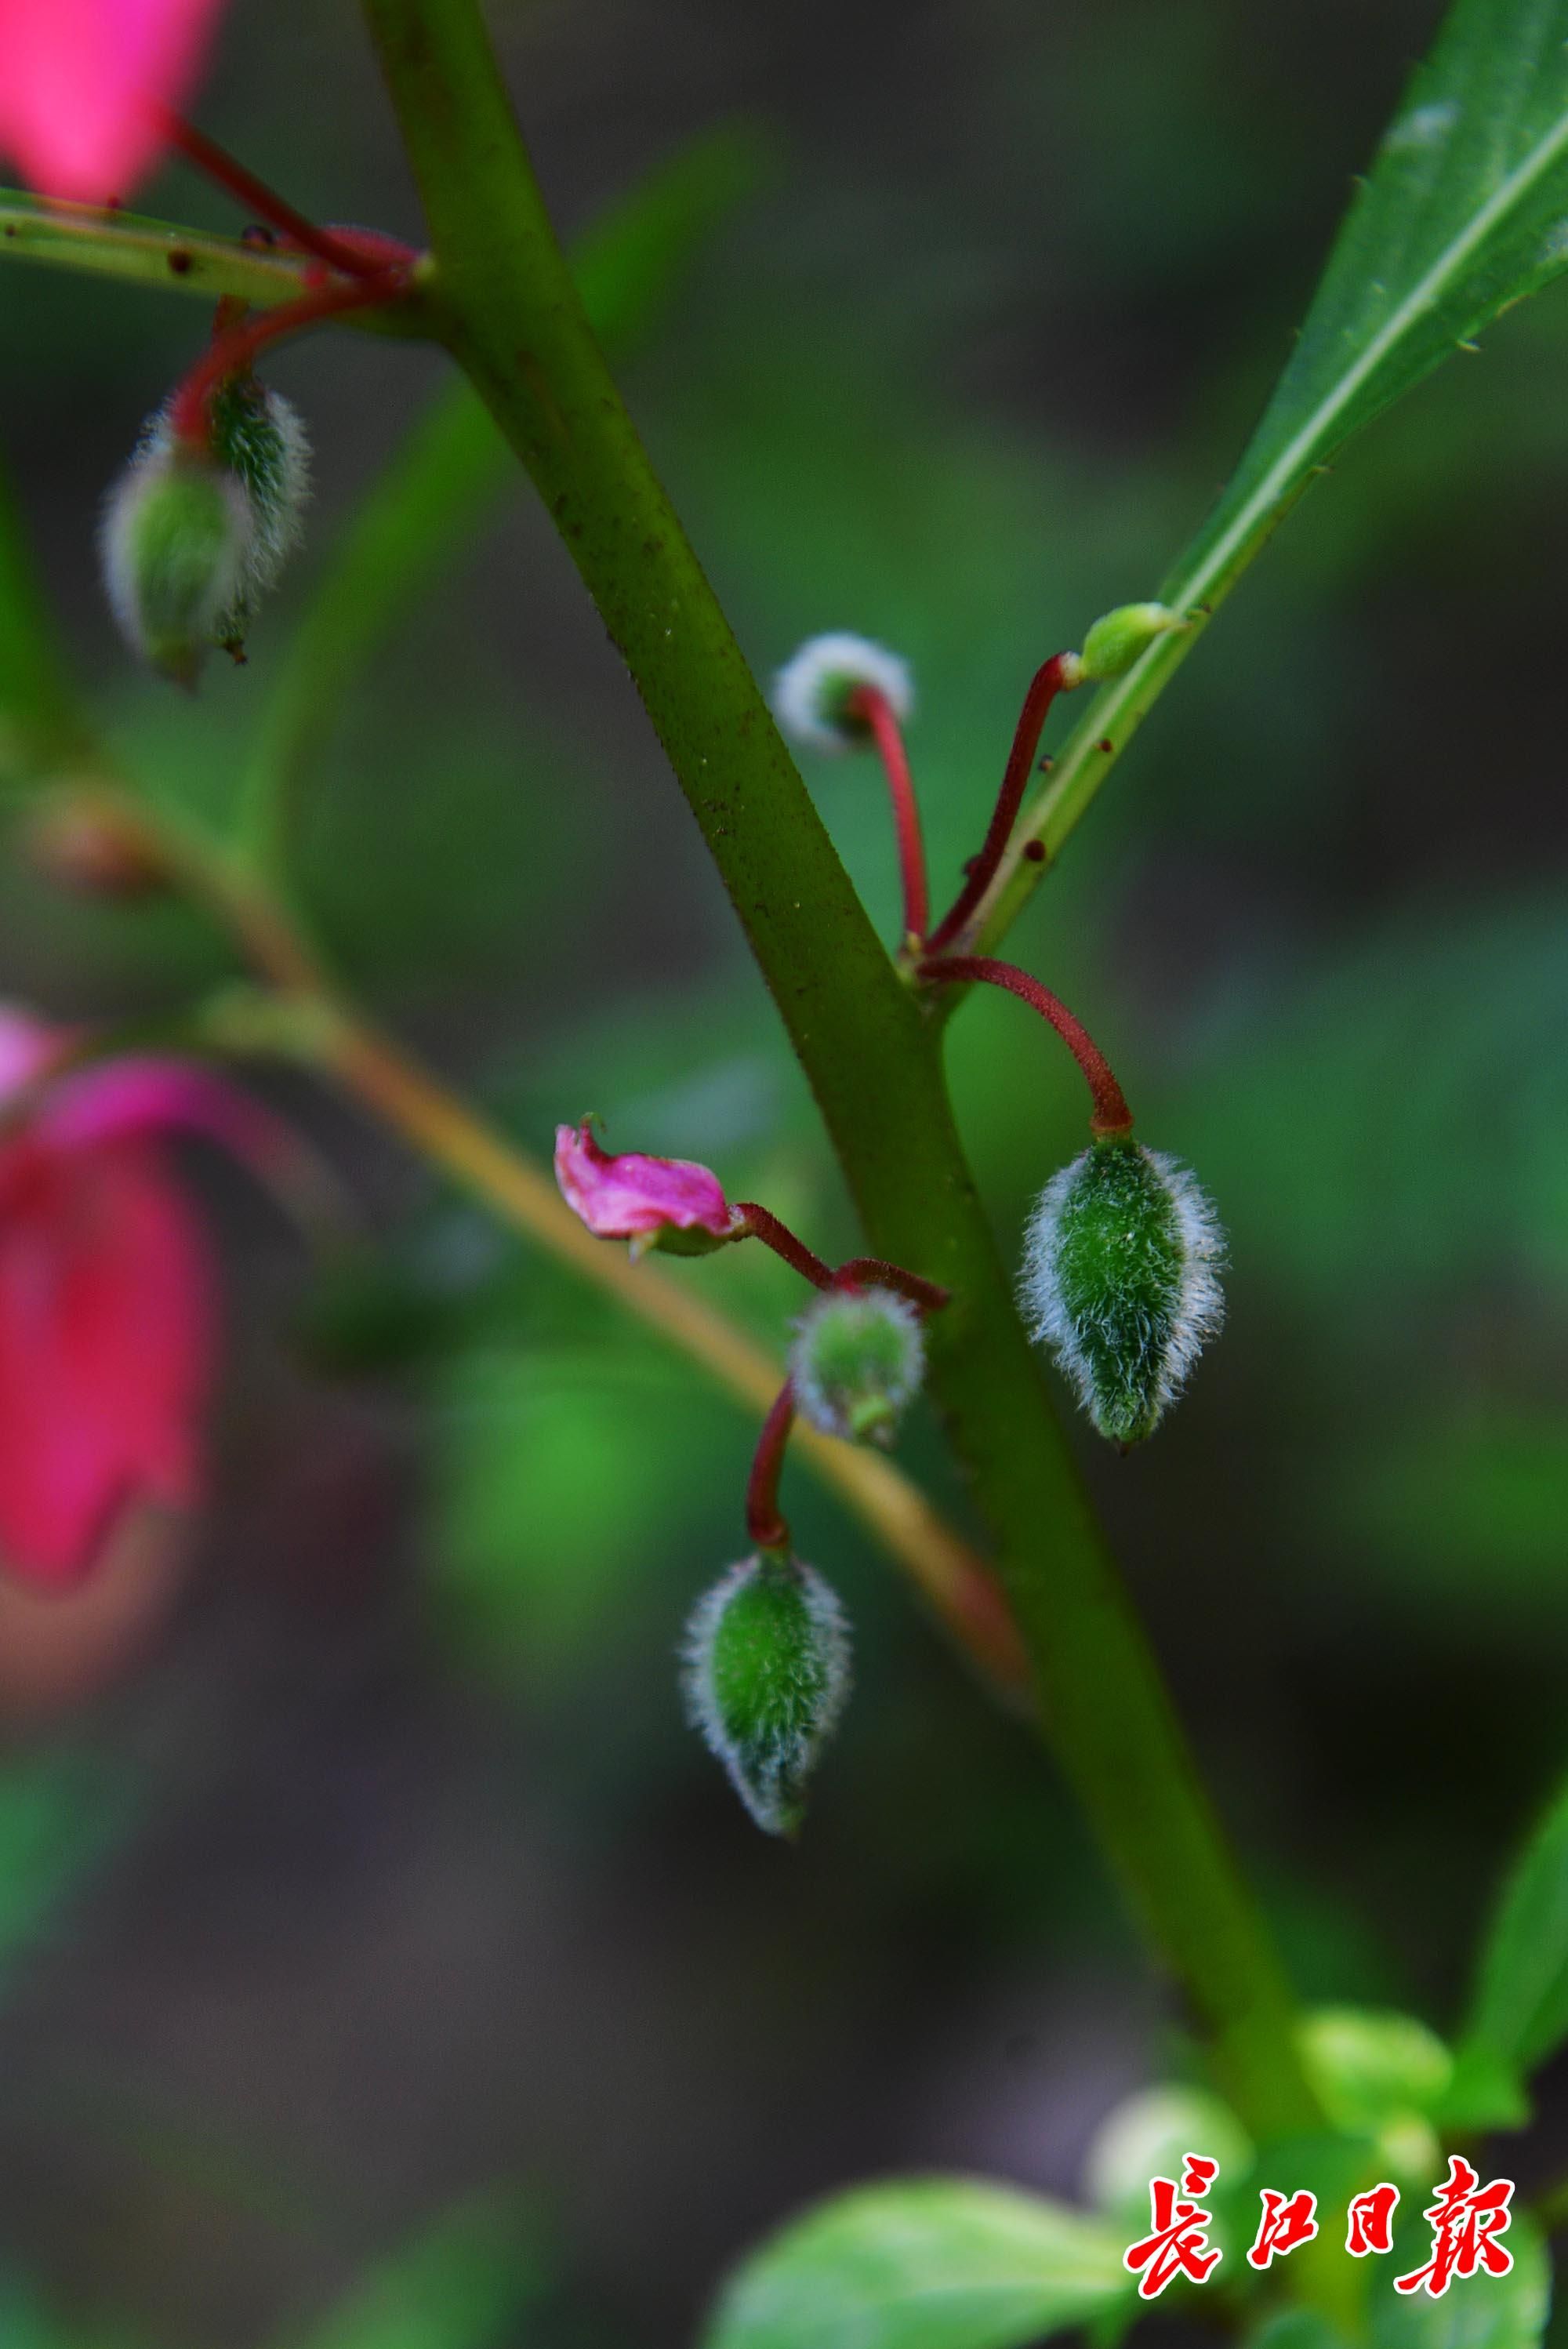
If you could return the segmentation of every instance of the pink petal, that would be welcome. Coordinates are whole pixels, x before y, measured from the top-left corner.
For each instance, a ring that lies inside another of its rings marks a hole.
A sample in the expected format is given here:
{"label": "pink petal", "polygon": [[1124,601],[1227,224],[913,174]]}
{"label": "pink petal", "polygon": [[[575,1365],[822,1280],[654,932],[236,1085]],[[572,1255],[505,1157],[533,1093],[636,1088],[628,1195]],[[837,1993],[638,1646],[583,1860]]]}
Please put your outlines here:
{"label": "pink petal", "polygon": [[631,1238],[668,1227],[685,1230],[698,1226],[722,1238],[729,1232],[733,1217],[717,1176],[697,1163],[629,1154],[610,1155],[598,1143],[586,1120],[580,1128],[560,1125],[556,1134],[555,1172],[563,1197],[590,1230],[600,1237]]}
{"label": "pink petal", "polygon": [[42,1095],[33,1125],[53,1148],[90,1150],[103,1143],[172,1132],[191,1133],[221,1144],[268,1183],[284,1177],[296,1161],[299,1147],[290,1129],[261,1103],[201,1062],[129,1054],[67,1071]]}
{"label": "pink petal", "polygon": [[48,196],[96,203],[124,197],[156,160],[163,143],[156,109],[182,104],[199,69],[222,0],[0,0],[0,144],[32,185]]}
{"label": "pink petal", "polygon": [[69,1041],[69,1032],[40,1021],[14,1005],[0,1003],[0,1112],[11,1096],[36,1080]]}
{"label": "pink petal", "polygon": [[89,1154],[54,1151],[27,1137],[4,1153],[5,1211],[0,1222],[0,1555],[16,1573],[40,1588],[66,1588],[85,1577],[125,1508],[144,1497],[188,1506],[198,1494],[197,1419],[211,1379],[215,1333],[214,1283],[201,1230],[154,1150],[143,1143],[120,1143]]}

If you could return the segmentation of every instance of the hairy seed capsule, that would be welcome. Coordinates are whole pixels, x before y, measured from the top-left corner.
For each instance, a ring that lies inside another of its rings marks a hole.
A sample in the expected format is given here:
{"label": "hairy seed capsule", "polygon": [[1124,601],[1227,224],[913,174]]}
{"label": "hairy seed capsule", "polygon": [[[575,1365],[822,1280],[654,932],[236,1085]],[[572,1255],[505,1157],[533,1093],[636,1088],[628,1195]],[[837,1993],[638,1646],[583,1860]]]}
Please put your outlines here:
{"label": "hairy seed capsule", "polygon": [[134,651],[182,683],[192,684],[208,647],[219,644],[239,657],[252,614],[298,538],[302,508],[308,495],[308,447],[302,424],[291,404],[248,377],[222,385],[211,400],[209,449],[200,450],[174,435],[167,408],[150,419],[140,444],[106,505],[100,544],[107,594],[118,622]]}
{"label": "hairy seed capsule", "polygon": [[822,1291],[799,1317],[789,1361],[797,1408],[803,1420],[825,1433],[849,1440],[890,1444],[903,1411],[920,1389],[924,1373],[924,1345],[921,1317],[913,1303],[884,1287]]}
{"label": "hairy seed capsule", "polygon": [[901,725],[908,719],[913,708],[913,684],[909,666],[898,656],[868,639],[845,632],[831,632],[807,640],[776,676],[772,697],[774,712],[783,731],[799,744],[830,755],[860,747],[870,739],[866,724],[850,715],[848,704],[858,688],[871,688],[882,694]]}
{"label": "hairy seed capsule", "polygon": [[766,1832],[792,1838],[803,1821],[807,1782],[846,1704],[851,1682],[849,1625],[837,1597],[815,1569],[792,1558],[762,1555],[733,1566],[698,1603],[687,1625],[683,1654],[683,1685],[688,1719],[723,1765],[754,1821]]}
{"label": "hairy seed capsule", "polygon": [[1214,1210],[1193,1177],[1178,1162],[1124,1135],[1099,1140],[1046,1185],[1027,1228],[1020,1291],[1033,1336],[1049,1347],[1099,1433],[1125,1446],[1148,1437],[1180,1392],[1202,1347],[1222,1325],[1223,1303],[1218,1275],[1224,1259],[1223,1237]]}
{"label": "hairy seed capsule", "polygon": [[104,574],[110,606],[129,645],[146,660],[183,684],[193,683],[205,650],[241,592],[254,530],[248,498],[237,479],[205,457],[154,434],[139,449],[108,502],[100,539]]}
{"label": "hairy seed capsule", "polygon": [[257,602],[273,586],[284,564],[301,536],[303,510],[309,495],[309,446],[303,422],[292,404],[249,376],[232,379],[219,389],[211,403],[211,428],[213,454],[244,489],[252,519],[252,536],[238,595],[231,610],[220,617],[215,633],[218,641],[233,653],[242,648],[245,630]]}

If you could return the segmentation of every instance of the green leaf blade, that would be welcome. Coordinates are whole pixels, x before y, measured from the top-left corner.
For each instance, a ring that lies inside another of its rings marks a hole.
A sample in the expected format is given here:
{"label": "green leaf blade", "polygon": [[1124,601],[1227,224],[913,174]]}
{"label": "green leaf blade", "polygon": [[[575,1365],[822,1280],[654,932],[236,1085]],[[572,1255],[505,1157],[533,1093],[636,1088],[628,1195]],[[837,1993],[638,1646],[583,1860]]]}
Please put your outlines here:
{"label": "green leaf blade", "polygon": [[1561,1789],[1526,1844],[1509,1876],[1481,1950],[1470,2015],[1460,2054],[1461,2065],[1474,2064],[1480,2052],[1522,2077],[1543,2061],[1568,2034],[1568,1785]]}
{"label": "green leaf blade", "polygon": [[[1431,53],[1410,82],[1346,216],[1290,359],[1228,486],[1158,592],[1162,602],[1193,617],[1190,629],[1159,638],[1128,673],[1099,692],[1057,760],[1052,780],[1027,810],[982,930],[986,945],[1003,935],[1218,605],[1305,489],[1350,436],[1511,307],[1568,268],[1568,0],[1456,0]],[[1031,865],[1022,853],[1031,839],[1045,844],[1047,861]]]}
{"label": "green leaf blade", "polygon": [[1542,2337],[1551,2304],[1552,2271],[1545,2242],[1533,2223],[1522,2217],[1514,2219],[1505,2236],[1514,2264],[1501,2278],[1483,2272],[1451,2280],[1445,2292],[1436,2299],[1424,2290],[1402,2295],[1393,2290],[1392,2277],[1425,2261],[1430,2239],[1418,2228],[1402,2229],[1387,2274],[1378,2276],[1369,2302],[1369,2349],[1533,2349]]}
{"label": "green leaf blade", "polygon": [[837,2349],[1016,2349],[1110,2309],[1130,2290],[1119,2240],[1107,2226],[1042,2198],[960,2177],[886,2181],[853,2190],[808,2211],[744,2262],[724,2292],[703,2349],[815,2349],[830,2341]]}

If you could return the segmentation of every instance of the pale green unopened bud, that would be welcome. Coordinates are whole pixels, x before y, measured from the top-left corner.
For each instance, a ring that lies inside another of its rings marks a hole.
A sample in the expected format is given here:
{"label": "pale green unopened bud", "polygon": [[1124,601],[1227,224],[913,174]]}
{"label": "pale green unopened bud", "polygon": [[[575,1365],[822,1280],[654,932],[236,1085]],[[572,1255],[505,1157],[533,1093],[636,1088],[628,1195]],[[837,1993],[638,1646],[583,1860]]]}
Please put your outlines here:
{"label": "pale green unopened bud", "polygon": [[822,1291],[798,1320],[789,1362],[797,1409],[803,1419],[825,1433],[854,1441],[890,1444],[902,1413],[921,1388],[924,1371],[924,1343],[920,1312],[912,1302],[884,1287]]}
{"label": "pale green unopened bud", "polygon": [[1243,2177],[1255,2158],[1253,2143],[1231,2108],[1207,2089],[1171,2083],[1140,2090],[1114,2107],[1098,2127],[1085,2157],[1084,2187],[1089,2202],[1120,2221],[1130,2222],[1148,2217],[1150,2180],[1158,2174],[1180,2178],[1186,2153],[1197,2149],[1219,2163],[1221,2176],[1233,2183]]}
{"label": "pale green unopened bud", "polygon": [[1088,630],[1078,660],[1078,682],[1100,682],[1123,674],[1159,636],[1189,626],[1180,614],[1155,601],[1124,605],[1099,617]]}
{"label": "pale green unopened bud", "polygon": [[199,454],[156,438],[144,444],[112,494],[105,515],[101,543],[106,586],[114,615],[131,647],[153,665],[186,685],[193,682],[205,650],[241,592],[253,532],[249,502],[238,480]]}
{"label": "pale green unopened bud", "polygon": [[1035,1337],[1049,1347],[1100,1433],[1125,1446],[1148,1437],[1179,1393],[1202,1347],[1222,1327],[1223,1302],[1218,1275],[1224,1257],[1223,1237],[1213,1208],[1188,1170],[1125,1135],[1099,1140],[1045,1187],[1027,1228],[1020,1295]]}
{"label": "pale green unopened bud", "polygon": [[308,451],[303,427],[291,405],[248,377],[222,386],[212,399],[205,450],[174,435],[167,409],[151,419],[140,445],[107,503],[100,542],[106,587],[114,614],[133,650],[181,682],[192,684],[208,647],[217,644],[240,657],[250,616],[298,538],[301,512],[308,492]]}
{"label": "pale green unopened bud", "polygon": [[836,1596],[816,1570],[792,1558],[763,1555],[737,1564],[701,1599],[688,1623],[684,1648],[683,1683],[688,1718],[722,1764],[755,1823],[768,1833],[793,1837],[803,1819],[807,1785],[823,1746],[841,1715],[850,1690],[850,1640],[846,1618]]}

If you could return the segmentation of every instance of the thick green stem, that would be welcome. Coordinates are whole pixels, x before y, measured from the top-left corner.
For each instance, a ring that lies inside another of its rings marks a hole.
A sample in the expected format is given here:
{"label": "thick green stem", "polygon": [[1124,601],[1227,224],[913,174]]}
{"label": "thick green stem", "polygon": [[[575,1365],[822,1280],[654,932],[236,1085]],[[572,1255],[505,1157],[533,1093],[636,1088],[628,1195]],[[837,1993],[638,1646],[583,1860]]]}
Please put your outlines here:
{"label": "thick green stem", "polygon": [[1315,2112],[1294,2048],[1288,1991],[1206,1800],[1151,1655],[1110,1561],[1028,1348],[952,1123],[934,1029],[879,945],[618,397],[546,217],[474,0],[366,0],[427,211],[438,270],[433,294],[438,326],[533,478],[648,709],[806,1069],[873,1247],[952,1289],[954,1302],[931,1326],[934,1384],[997,1545],[998,1559],[1037,1671],[1050,1735],[1144,1926],[1212,2038],[1219,2074],[1255,2129],[1309,2126]]}

